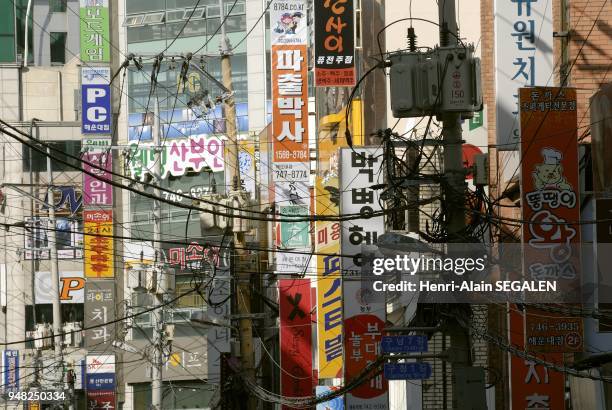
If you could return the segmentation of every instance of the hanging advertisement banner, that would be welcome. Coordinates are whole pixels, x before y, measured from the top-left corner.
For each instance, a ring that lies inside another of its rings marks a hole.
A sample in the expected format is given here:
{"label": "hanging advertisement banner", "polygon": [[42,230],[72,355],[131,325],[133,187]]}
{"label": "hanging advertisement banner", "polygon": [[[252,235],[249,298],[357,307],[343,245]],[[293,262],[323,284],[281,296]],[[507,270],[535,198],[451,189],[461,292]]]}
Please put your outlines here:
{"label": "hanging advertisement banner", "polygon": [[[380,344],[386,317],[384,293],[370,291],[361,285],[362,245],[375,245],[379,234],[384,233],[384,223],[382,215],[368,218],[347,221],[342,223],[341,235],[342,255],[348,255],[342,258],[344,317],[344,345],[345,353],[344,370],[345,380],[350,380],[359,375],[368,364],[378,358],[380,351]],[[356,214],[367,215],[381,210],[378,191],[369,188],[378,183],[381,174],[382,152],[380,148],[365,148],[340,149],[340,195],[341,215]],[[388,409],[388,383],[380,373],[368,383],[363,384],[346,394],[346,410],[355,410],[367,405],[369,408]]]}
{"label": "hanging advertisement banner", "polygon": [[81,74],[82,119],[81,133],[85,134],[109,134],[111,131],[111,95],[110,86],[111,72],[110,67],[81,67]]}
{"label": "hanging advertisement banner", "polygon": [[[315,250],[317,254],[317,309],[318,375],[320,379],[343,377],[343,352],[342,279],[340,238],[341,234],[341,223],[336,221],[324,221],[316,220],[315,225]],[[346,147],[345,132],[344,110],[321,118],[319,125],[317,171],[315,182],[315,207],[316,215],[336,216],[340,214],[340,199],[339,162],[340,148]],[[350,121],[355,146],[362,145],[361,114],[361,101],[354,101],[352,108],[353,116]]]}
{"label": "hanging advertisement banner", "polygon": [[347,0],[340,2],[318,1],[314,3],[315,54],[314,59],[315,86],[355,86],[355,68],[354,59],[355,55],[354,42],[354,12],[352,0]]}
{"label": "hanging advertisement banner", "polygon": [[[579,300],[581,289],[580,264],[580,226],[574,222],[580,220],[576,95],[576,89],[552,87],[520,88],[521,162],[522,218],[529,222],[523,229],[524,280],[554,280],[567,300]],[[529,351],[546,352],[577,352],[583,349],[582,319],[557,317],[543,311],[541,315],[530,309],[527,324],[527,347]]]}
{"label": "hanging advertisement banner", "polygon": [[[60,303],[84,303],[84,289],[86,281],[82,271],[65,271],[61,270],[59,274]],[[53,303],[53,293],[51,275],[50,271],[37,271],[35,274],[35,304],[49,304]]]}
{"label": "hanging advertisement banner", "polygon": [[[279,279],[280,350],[281,382],[281,395],[288,397],[304,397],[313,395],[312,360],[311,290],[310,279]],[[283,410],[291,408],[283,405]]]}
{"label": "hanging advertisement banner", "polygon": [[[95,177],[83,172],[83,201],[85,206],[113,206],[113,187],[109,182],[113,180],[110,172],[112,172],[112,153],[109,151],[90,150],[82,154],[82,158],[85,162],[82,163],[83,169],[87,172],[93,173]],[[96,166],[89,165],[88,162]]]}
{"label": "hanging advertisement banner", "polygon": [[308,111],[307,103],[308,99],[307,82],[307,47],[302,45],[277,45],[272,47],[271,55],[272,61],[272,80],[273,100],[272,105],[273,127],[273,147],[274,153],[272,162],[302,162],[308,165],[309,159],[308,134]]}
{"label": "hanging advertisement banner", "polygon": [[88,278],[110,278],[114,277],[114,268],[113,229],[113,210],[83,210],[84,228],[84,253],[85,275]]}
{"label": "hanging advertisement banner", "polygon": [[9,392],[18,392],[20,385],[19,356],[19,350],[3,350],[2,355],[2,373],[3,371],[2,384],[3,391],[6,395]]}
{"label": "hanging advertisement banner", "polygon": [[[565,382],[563,373],[555,371],[532,361],[511,354],[510,372],[511,388],[511,410],[520,410],[542,408],[565,410],[565,394],[564,390]],[[511,344],[523,349],[525,345],[525,318],[523,313],[517,310],[516,305],[510,305],[510,322],[509,331]],[[564,363],[563,354],[559,353],[550,353],[548,354],[537,354],[538,358],[561,365]]]}
{"label": "hanging advertisement banner", "polygon": [[89,279],[85,285],[84,325],[87,330],[84,331],[85,347],[91,352],[99,351],[100,352],[107,351],[111,348],[111,344],[114,339],[114,324],[105,324],[115,319],[114,281]]}
{"label": "hanging advertisement banner", "polygon": [[[340,163],[341,167],[341,180],[340,199],[342,215],[368,215],[382,210],[379,199],[379,191],[369,188],[374,185],[382,182],[381,166],[383,153],[381,148],[365,148],[341,149]],[[384,220],[383,215],[373,217],[351,220],[342,223],[342,254],[347,256],[343,258],[342,265],[344,276],[352,276],[361,274],[361,245],[376,245],[378,236],[384,233]]]}
{"label": "hanging advertisement banner", "polygon": [[504,0],[494,0],[495,53],[495,78],[497,150],[517,150],[520,138],[519,130],[518,87],[524,87],[550,84],[553,80],[553,17],[552,2],[547,2]]}
{"label": "hanging advertisement banner", "polygon": [[110,58],[109,12],[109,5],[108,0],[80,0],[80,60],[84,63],[110,63]]}
{"label": "hanging advertisement banner", "polygon": [[[171,176],[183,176],[190,170],[198,172],[208,168],[214,172],[224,170],[223,142],[218,136],[195,135],[185,139],[178,139],[166,142],[161,152],[161,167],[160,178],[165,179]],[[153,175],[153,170],[156,160],[152,143],[140,143],[132,142],[129,148],[129,167],[131,177],[145,182],[148,175]]]}
{"label": "hanging advertisement banner", "polygon": [[[318,375],[320,379],[342,377],[343,364],[342,283],[340,248],[340,222],[316,220],[315,225],[315,250],[317,254],[317,329],[318,351]],[[317,172],[315,180],[315,215],[339,216],[340,191],[339,174],[339,148],[344,145],[339,129],[345,126],[340,116],[331,115],[321,119],[319,129]]]}

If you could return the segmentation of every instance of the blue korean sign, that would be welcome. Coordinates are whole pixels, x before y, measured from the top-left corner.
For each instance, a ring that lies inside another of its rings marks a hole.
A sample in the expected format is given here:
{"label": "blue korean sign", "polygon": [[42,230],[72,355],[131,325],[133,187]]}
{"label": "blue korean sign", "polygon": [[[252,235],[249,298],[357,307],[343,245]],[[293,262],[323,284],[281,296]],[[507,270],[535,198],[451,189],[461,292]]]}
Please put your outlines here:
{"label": "blue korean sign", "polygon": [[81,73],[82,120],[82,134],[107,134],[111,133],[111,122],[112,114],[111,107],[110,74],[111,72],[109,67],[83,67]]}
{"label": "blue korean sign", "polygon": [[419,363],[414,362],[410,363],[384,363],[384,377],[388,380],[410,380],[427,379],[431,377],[432,373],[432,369],[430,363]]}
{"label": "blue korean sign", "polygon": [[97,374],[86,374],[86,386],[88,391],[101,390],[115,390],[115,373],[103,373]]}
{"label": "blue korean sign", "polygon": [[383,353],[399,353],[422,352],[428,352],[428,340],[426,335],[399,335],[397,336],[383,336],[381,342],[381,348]]}
{"label": "blue korean sign", "polygon": [[18,350],[4,350],[2,356],[2,368],[3,376],[2,380],[3,382],[4,392],[14,391],[18,391],[20,386],[19,365],[19,354]]}

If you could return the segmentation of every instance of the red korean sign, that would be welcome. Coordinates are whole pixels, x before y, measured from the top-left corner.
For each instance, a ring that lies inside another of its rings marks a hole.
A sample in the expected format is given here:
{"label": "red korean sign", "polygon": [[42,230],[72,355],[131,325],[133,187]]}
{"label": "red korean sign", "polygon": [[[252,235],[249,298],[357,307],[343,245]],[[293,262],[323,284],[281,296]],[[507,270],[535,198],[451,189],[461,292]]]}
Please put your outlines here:
{"label": "red korean sign", "polygon": [[[346,343],[345,344],[346,352],[345,369],[346,379],[349,381],[361,374],[368,364],[377,360],[380,355],[380,344],[382,337],[382,331],[384,327],[384,321],[376,315],[370,314],[362,314],[345,319],[344,326]],[[368,381],[351,390],[350,394],[354,401],[358,401],[362,399],[374,399],[386,394],[388,387],[388,382],[381,373]]]}
{"label": "red korean sign", "polygon": [[87,410],[112,410],[116,408],[116,396],[114,391],[97,391],[87,390]]}
{"label": "red korean sign", "polygon": [[272,65],[272,86],[273,100],[272,107],[273,129],[273,162],[309,162],[308,134],[308,108],[307,75],[308,69],[307,56],[307,47],[303,45],[273,45],[271,53]]}
{"label": "red korean sign", "polygon": [[[281,385],[281,395],[288,397],[304,397],[313,395],[312,354],[312,329],[311,316],[312,304],[310,279],[279,279],[279,286],[280,345]],[[283,410],[291,407],[283,406]]]}
{"label": "red korean sign", "polygon": [[315,86],[354,86],[356,73],[354,59],[355,55],[354,44],[354,13],[352,0],[332,0],[322,1],[314,1],[315,13],[314,23],[315,31]]}
{"label": "red korean sign", "polygon": [[[576,99],[576,89],[552,87],[535,87],[519,89],[521,137],[521,159],[522,219],[527,221],[523,227],[524,263],[524,280],[529,281],[551,281],[557,284],[557,294],[571,299],[553,301],[558,302],[578,300],[580,289],[580,226],[576,223],[580,218]],[[564,318],[559,316],[544,323],[539,317],[531,318],[527,331],[527,350],[541,352],[576,352],[582,349],[582,324],[579,318]]]}
{"label": "red korean sign", "polygon": [[[511,410],[538,409],[536,408],[561,410],[565,410],[564,389],[565,382],[563,374],[529,360],[512,355],[510,372],[511,384]],[[523,349],[525,336],[524,313],[517,311],[516,305],[510,305],[510,340],[512,345]],[[538,354],[537,357],[548,362],[563,364],[563,353],[550,353],[548,354]]]}

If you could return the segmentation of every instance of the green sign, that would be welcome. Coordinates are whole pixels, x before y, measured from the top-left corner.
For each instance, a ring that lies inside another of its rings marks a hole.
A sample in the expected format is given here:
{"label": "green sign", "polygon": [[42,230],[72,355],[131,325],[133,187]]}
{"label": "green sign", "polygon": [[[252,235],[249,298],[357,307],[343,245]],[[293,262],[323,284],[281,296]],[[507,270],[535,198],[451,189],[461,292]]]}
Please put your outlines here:
{"label": "green sign", "polygon": [[[280,224],[280,240],[282,248],[301,248],[308,247],[310,235],[309,230],[309,221],[295,221],[297,222],[282,221]],[[304,206],[293,205],[289,206],[280,206],[281,219],[289,219],[291,216],[302,217],[308,216],[308,207]]]}
{"label": "green sign", "polygon": [[483,115],[484,111],[477,111],[476,113],[475,111],[473,117],[469,119],[469,130],[471,131],[480,127],[483,126]]}
{"label": "green sign", "polygon": [[110,45],[109,22],[109,7],[108,0],[80,0],[80,58],[83,63],[110,63]]}

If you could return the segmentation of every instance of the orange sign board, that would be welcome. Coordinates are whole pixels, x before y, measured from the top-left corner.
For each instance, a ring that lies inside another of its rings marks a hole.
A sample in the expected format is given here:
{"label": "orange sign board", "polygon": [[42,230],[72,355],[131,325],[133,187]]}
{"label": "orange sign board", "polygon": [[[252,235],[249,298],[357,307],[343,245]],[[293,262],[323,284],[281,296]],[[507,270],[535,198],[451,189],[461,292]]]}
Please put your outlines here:
{"label": "orange sign board", "polygon": [[[511,385],[511,410],[538,409],[536,408],[561,410],[565,409],[564,377],[563,373],[555,371],[533,361],[512,355],[510,371]],[[510,340],[512,345],[524,348],[525,329],[524,322],[525,318],[523,313],[516,310],[516,306],[511,305],[510,316]],[[563,364],[563,353],[551,353],[549,354],[538,354],[537,357],[548,362]]]}
{"label": "orange sign board", "polygon": [[113,227],[113,215],[112,210],[83,210],[84,228],[84,252],[85,276],[93,278],[110,278],[114,277],[114,268]]}
{"label": "orange sign board", "polygon": [[[524,263],[524,279],[528,281],[556,281],[557,292],[552,302],[579,302],[581,289],[580,264],[580,227],[577,223],[580,218],[577,123],[576,89],[562,87],[535,87],[519,89],[521,137],[521,179],[523,220],[527,221],[523,228]],[[531,351],[544,352],[576,352],[582,350],[582,319],[557,316],[553,313],[529,311],[526,330],[526,348]]]}
{"label": "orange sign board", "polygon": [[309,162],[308,131],[308,80],[307,45],[272,45],[272,88],[273,98],[272,107],[273,129],[273,162]]}
{"label": "orange sign board", "polygon": [[528,350],[543,352],[583,352],[583,320],[579,317],[564,317],[556,315],[546,311],[539,311],[528,307],[528,312],[526,316],[526,331],[527,335],[526,340]]}

